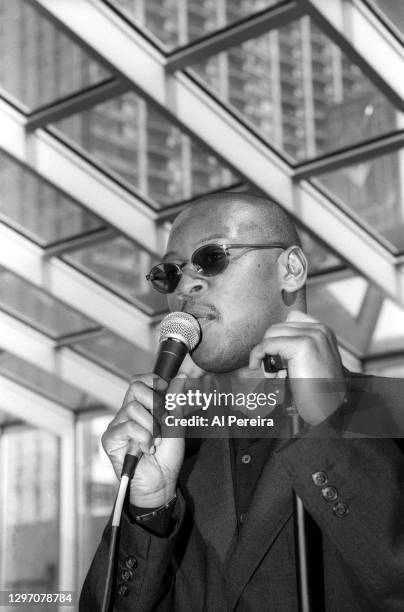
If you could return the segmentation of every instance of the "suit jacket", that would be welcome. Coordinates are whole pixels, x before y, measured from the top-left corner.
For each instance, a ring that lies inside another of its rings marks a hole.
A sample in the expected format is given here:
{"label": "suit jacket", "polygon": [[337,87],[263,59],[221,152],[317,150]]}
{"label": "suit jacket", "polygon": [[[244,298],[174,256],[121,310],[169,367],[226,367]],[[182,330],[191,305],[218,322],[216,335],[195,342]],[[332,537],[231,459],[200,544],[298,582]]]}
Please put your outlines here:
{"label": "suit jacket", "polygon": [[[352,378],[350,400],[343,415],[334,416],[297,439],[277,441],[276,448],[261,475],[251,502],[247,521],[237,536],[229,440],[207,439],[189,453],[181,471],[179,494],[174,513],[176,525],[169,537],[156,537],[124,515],[122,520],[116,583],[113,591],[114,611],[226,612],[236,610],[240,612],[297,612],[297,606],[292,497],[293,487],[323,533],[324,579],[326,612],[399,612],[404,610],[404,540],[403,457],[399,440],[369,438],[364,426],[372,422],[363,406],[379,415],[391,406],[403,408],[402,385],[398,387],[388,380],[381,396],[376,378],[368,378],[368,388],[363,390],[363,379]],[[105,580],[110,528],[108,524],[83,587],[80,605],[81,612],[100,610]],[[338,498],[327,502],[323,494],[324,484],[336,488]],[[401,420],[404,410],[387,419],[388,429],[397,425],[397,418]],[[352,424],[352,415],[358,415],[359,425]],[[319,581],[323,579],[319,568]]]}

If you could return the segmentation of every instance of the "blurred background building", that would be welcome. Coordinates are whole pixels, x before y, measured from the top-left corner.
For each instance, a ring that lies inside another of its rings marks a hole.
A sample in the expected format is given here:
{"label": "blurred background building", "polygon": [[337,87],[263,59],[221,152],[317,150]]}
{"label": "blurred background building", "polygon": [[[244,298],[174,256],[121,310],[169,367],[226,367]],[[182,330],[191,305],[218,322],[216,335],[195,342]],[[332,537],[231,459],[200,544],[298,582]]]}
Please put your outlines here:
{"label": "blurred background building", "polygon": [[116,482],[98,441],[111,415],[119,406],[130,374],[151,369],[157,326],[166,310],[164,298],[151,292],[144,275],[163,252],[169,224],[182,207],[200,195],[226,189],[237,191],[253,189],[275,199],[295,216],[310,263],[308,294],[311,312],[336,331],[346,365],[355,370],[390,376],[404,375],[404,187],[403,78],[404,4],[399,0],[221,0],[77,0],[69,5],[48,0],[0,0],[0,281],[1,479],[1,548],[0,589],[79,589],[111,507]]}

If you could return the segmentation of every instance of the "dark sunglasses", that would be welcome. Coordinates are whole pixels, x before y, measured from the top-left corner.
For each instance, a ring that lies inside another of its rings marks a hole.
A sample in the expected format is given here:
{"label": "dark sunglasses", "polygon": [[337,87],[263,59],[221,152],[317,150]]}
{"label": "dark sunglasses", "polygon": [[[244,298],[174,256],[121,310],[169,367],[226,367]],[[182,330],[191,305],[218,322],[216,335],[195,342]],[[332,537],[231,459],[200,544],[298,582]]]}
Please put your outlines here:
{"label": "dark sunglasses", "polygon": [[[286,249],[287,245],[283,243],[275,243],[263,245],[243,244],[208,244],[199,248],[192,254],[191,263],[197,272],[207,277],[217,275],[223,272],[228,266],[230,259],[230,255],[229,251],[232,249],[268,249],[277,248]],[[158,264],[151,269],[150,273],[146,275],[146,279],[151,283],[154,288],[161,293],[172,293],[177,287],[183,272],[183,268],[187,265],[186,263],[178,264],[170,262],[164,262]]]}

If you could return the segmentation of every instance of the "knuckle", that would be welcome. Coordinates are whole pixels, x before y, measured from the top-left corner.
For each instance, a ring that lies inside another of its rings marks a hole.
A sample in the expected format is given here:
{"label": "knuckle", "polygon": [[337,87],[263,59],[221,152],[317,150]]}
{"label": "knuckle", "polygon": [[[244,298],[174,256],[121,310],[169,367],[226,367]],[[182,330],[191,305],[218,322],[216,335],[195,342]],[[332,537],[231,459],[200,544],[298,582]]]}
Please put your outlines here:
{"label": "knuckle", "polygon": [[108,443],[109,439],[109,436],[110,432],[108,428],[102,435],[101,438],[101,442],[103,449],[107,452]]}
{"label": "knuckle", "polygon": [[136,396],[138,394],[139,394],[144,387],[144,385],[143,381],[138,380],[134,380],[136,381],[131,382],[130,387],[132,394]]}

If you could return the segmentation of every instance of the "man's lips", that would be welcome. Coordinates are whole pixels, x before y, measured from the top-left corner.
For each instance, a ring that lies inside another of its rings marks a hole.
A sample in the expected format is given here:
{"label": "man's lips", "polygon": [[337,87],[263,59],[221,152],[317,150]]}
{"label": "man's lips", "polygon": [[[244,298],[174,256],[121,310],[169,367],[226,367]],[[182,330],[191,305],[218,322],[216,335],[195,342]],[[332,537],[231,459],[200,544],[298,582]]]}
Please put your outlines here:
{"label": "man's lips", "polygon": [[198,306],[200,305],[192,307],[186,308],[183,311],[195,317],[199,321],[205,322],[208,321],[212,321],[218,318],[218,314],[213,307],[205,306]]}

